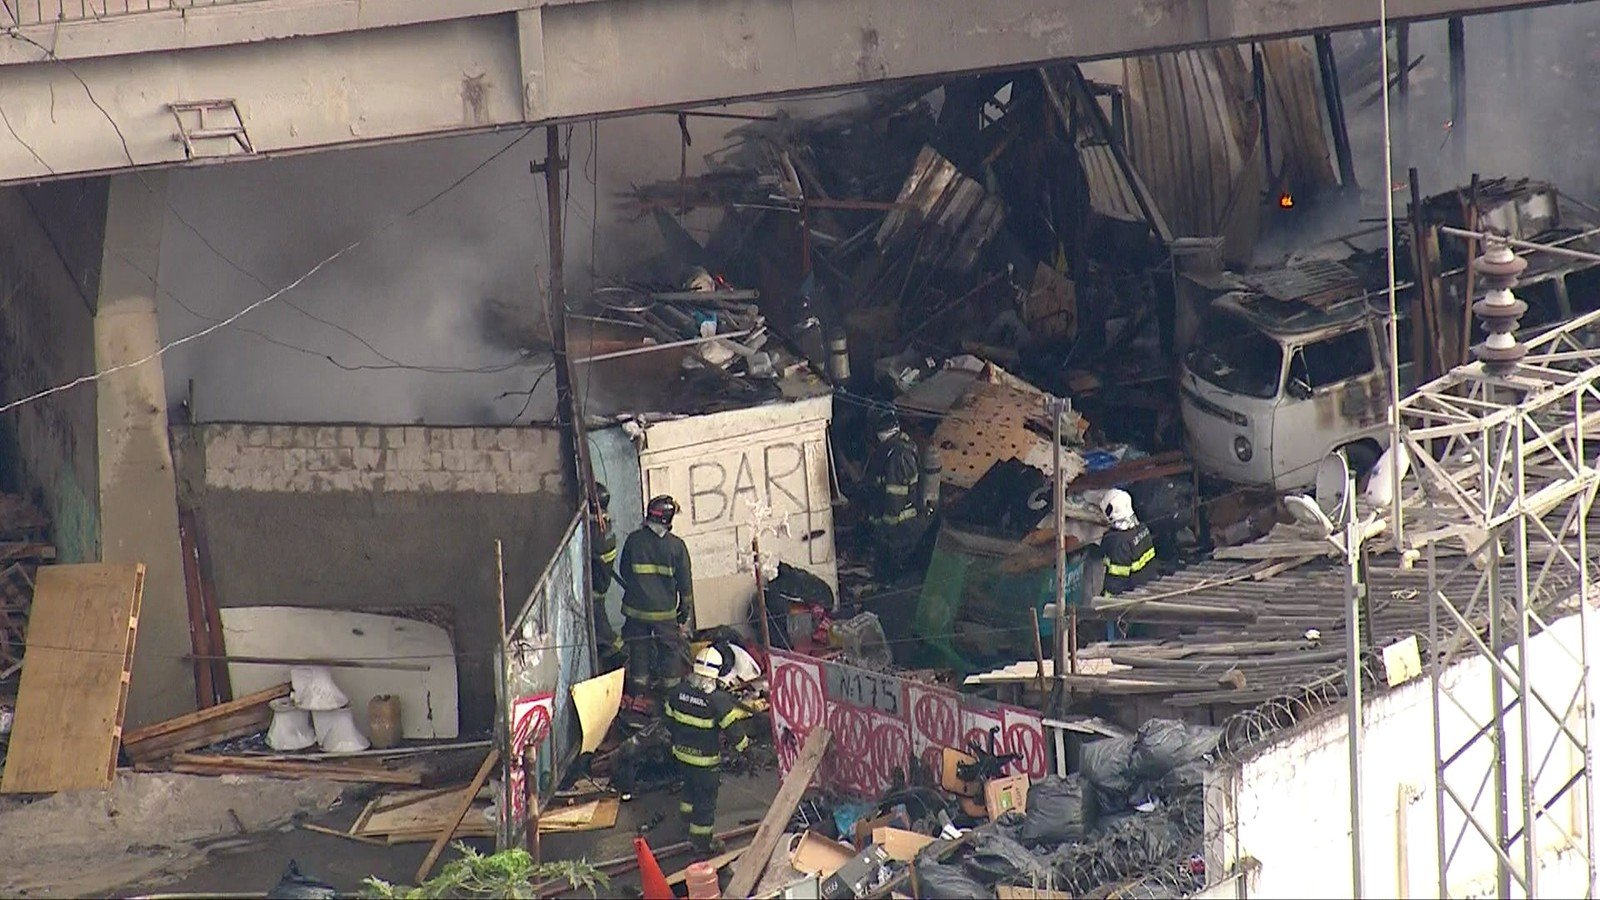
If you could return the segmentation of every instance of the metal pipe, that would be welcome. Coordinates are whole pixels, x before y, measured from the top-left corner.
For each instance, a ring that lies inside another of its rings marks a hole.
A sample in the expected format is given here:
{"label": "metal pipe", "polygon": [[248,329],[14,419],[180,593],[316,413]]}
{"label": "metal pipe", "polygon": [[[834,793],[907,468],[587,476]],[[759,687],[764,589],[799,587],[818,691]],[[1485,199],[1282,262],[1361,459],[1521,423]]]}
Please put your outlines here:
{"label": "metal pipe", "polygon": [[1359,570],[1360,546],[1362,539],[1361,526],[1355,513],[1355,479],[1347,470],[1345,495],[1346,519],[1344,543],[1346,570],[1345,592],[1347,632],[1346,672],[1348,699],[1348,748],[1352,897],[1358,900],[1365,896],[1364,885],[1362,814],[1362,778],[1361,757],[1363,722],[1363,704],[1361,650],[1361,596],[1364,589]]}
{"label": "metal pipe", "polygon": [[623,350],[573,359],[572,363],[576,365],[587,364],[663,350],[690,347],[721,340],[731,340],[749,336],[753,330],[728,333],[664,343],[647,345]]}
{"label": "metal pipe", "polygon": [[1052,418],[1053,442],[1052,501],[1055,533],[1054,555],[1056,568],[1054,640],[1056,651],[1053,655],[1056,674],[1066,671],[1076,675],[1076,655],[1066,628],[1065,557],[1065,480],[1062,476],[1062,423],[1064,400],[1052,396],[1046,399],[1046,406]]}
{"label": "metal pipe", "polygon": [[[1503,716],[1496,716],[1491,730],[1492,776],[1493,841],[1496,854],[1496,897],[1510,898],[1511,869],[1506,860],[1508,825],[1508,776],[1506,754],[1506,733]],[[1488,649],[1498,658],[1504,643],[1502,620],[1503,593],[1498,575],[1501,562],[1501,527],[1490,530],[1487,546],[1489,560],[1485,570],[1491,575],[1485,579],[1488,620]],[[1491,484],[1494,473],[1490,470],[1496,459],[1490,433],[1486,431],[1481,434],[1480,458],[1482,484]],[[1505,675],[1496,670],[1490,674],[1490,689],[1492,709],[1505,709]],[[1493,498],[1484,497],[1485,512],[1492,514]]]}
{"label": "metal pipe", "polygon": [[[1516,581],[1515,593],[1517,662],[1515,687],[1519,705],[1519,765],[1522,820],[1521,838],[1523,853],[1524,885],[1528,897],[1537,897],[1538,847],[1535,829],[1536,818],[1530,731],[1528,641],[1528,626],[1530,618],[1528,591],[1528,514],[1515,518],[1513,529]],[[1526,417],[1520,416],[1512,420],[1513,436],[1511,455],[1514,497],[1526,497],[1526,457],[1516,449],[1525,445]]]}
{"label": "metal pipe", "polygon": [[[1390,389],[1389,418],[1392,496],[1390,514],[1390,531],[1397,552],[1403,552],[1403,515],[1400,453],[1404,452],[1401,435],[1398,320],[1395,251],[1395,232],[1391,114],[1388,85],[1389,76],[1387,46],[1382,53],[1383,120],[1385,205],[1386,265],[1388,303],[1389,385]],[[1379,0],[1380,35],[1387,35],[1388,18],[1386,0]]]}
{"label": "metal pipe", "polygon": [[[1597,871],[1594,849],[1594,819],[1592,758],[1590,754],[1590,720],[1589,669],[1587,651],[1589,644],[1589,601],[1587,587],[1590,582],[1587,528],[1593,494],[1586,493],[1577,500],[1579,505],[1576,520],[1578,535],[1579,601],[1578,605],[1580,662],[1578,692],[1582,699],[1580,706],[1582,766],[1580,771],[1585,787],[1579,805],[1582,809],[1584,839],[1588,844],[1584,855],[1588,877],[1588,896],[1595,896]],[[1579,427],[1573,439],[1575,458],[1581,461],[1587,459],[1584,429]],[[1575,422],[1584,422],[1584,391],[1574,393]]]}
{"label": "metal pipe", "polygon": [[1446,847],[1447,833],[1445,815],[1445,775],[1441,723],[1441,671],[1443,666],[1438,649],[1441,645],[1438,616],[1438,605],[1441,601],[1437,583],[1437,543],[1429,542],[1427,549],[1428,554],[1427,573],[1429,646],[1429,670],[1432,706],[1432,736],[1435,762],[1434,783],[1436,854],[1439,897],[1449,897],[1448,861]]}
{"label": "metal pipe", "polygon": [[[1556,244],[1539,243],[1486,232],[1476,231],[1441,225],[1439,230],[1442,233],[1461,238],[1481,240],[1487,243],[1502,243],[1514,248],[1541,251],[1591,262],[1600,262],[1600,254],[1577,250]],[[1584,234],[1593,234],[1600,229],[1596,229]],[[1585,235],[1578,235],[1566,240],[1574,239]]]}

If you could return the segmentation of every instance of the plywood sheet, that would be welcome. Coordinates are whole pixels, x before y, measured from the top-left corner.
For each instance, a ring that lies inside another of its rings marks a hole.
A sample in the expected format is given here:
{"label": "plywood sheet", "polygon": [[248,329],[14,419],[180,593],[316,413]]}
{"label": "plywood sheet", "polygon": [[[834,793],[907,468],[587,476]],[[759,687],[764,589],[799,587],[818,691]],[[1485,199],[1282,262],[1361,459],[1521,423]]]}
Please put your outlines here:
{"label": "plywood sheet", "polygon": [[[395,834],[425,833],[431,838],[447,825],[449,817],[459,808],[463,789],[458,789],[453,792],[441,794],[431,791],[410,792],[385,796],[384,801],[405,804],[387,809],[379,809],[364,817],[354,833],[362,836],[379,837]],[[486,829],[490,826],[479,811],[488,804],[480,800],[464,820],[462,826],[470,831],[481,823]]]}
{"label": "plywood sheet", "polygon": [[[969,490],[996,462],[1015,458],[1041,469],[1048,475],[1053,472],[1053,453],[1050,441],[1026,427],[1031,419],[1045,419],[1042,396],[1007,385],[980,382],[973,385],[935,430],[932,440],[940,455],[944,481],[956,487]],[[1069,482],[1084,470],[1079,454],[1069,450],[1063,452],[1063,466]]]}
{"label": "plywood sheet", "polygon": [[[349,698],[356,723],[365,734],[367,705],[372,696],[388,693],[399,698],[402,710],[402,736],[419,739],[452,739],[458,737],[457,680],[453,643],[444,628],[417,620],[355,611],[296,607],[261,606],[222,609],[224,641],[230,655],[290,659],[323,658],[351,661],[391,661],[429,667],[424,671],[372,668],[332,668],[333,680]],[[230,663],[229,676],[236,695],[251,693],[290,680],[287,665]]]}
{"label": "plywood sheet", "polygon": [[43,567],[38,571],[24,665],[0,793],[32,793],[108,787],[114,775],[126,704],[144,576],[143,564],[92,564]]}

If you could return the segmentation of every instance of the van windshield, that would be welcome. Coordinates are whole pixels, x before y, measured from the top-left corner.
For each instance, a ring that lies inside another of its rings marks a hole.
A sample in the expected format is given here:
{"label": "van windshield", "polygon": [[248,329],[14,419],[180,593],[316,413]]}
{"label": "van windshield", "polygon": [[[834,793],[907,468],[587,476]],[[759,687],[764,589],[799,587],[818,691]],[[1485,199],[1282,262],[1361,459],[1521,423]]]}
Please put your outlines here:
{"label": "van windshield", "polygon": [[1215,315],[1206,319],[1197,342],[1187,355],[1186,366],[1198,377],[1224,390],[1259,398],[1272,398],[1279,392],[1282,368],[1282,349],[1276,341],[1236,317]]}

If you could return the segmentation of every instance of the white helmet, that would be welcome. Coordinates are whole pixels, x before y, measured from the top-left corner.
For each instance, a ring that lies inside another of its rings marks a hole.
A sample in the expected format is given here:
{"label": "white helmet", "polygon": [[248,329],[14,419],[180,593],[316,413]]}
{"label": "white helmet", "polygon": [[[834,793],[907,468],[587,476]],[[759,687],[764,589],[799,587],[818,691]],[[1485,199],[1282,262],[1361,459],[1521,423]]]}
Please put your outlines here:
{"label": "white helmet", "polygon": [[1103,500],[1103,511],[1113,525],[1133,522],[1135,518],[1131,496],[1125,491],[1113,488],[1106,493]]}
{"label": "white helmet", "polygon": [[693,661],[692,674],[713,683],[719,679],[724,662],[723,655],[715,646],[707,646],[698,653]]}

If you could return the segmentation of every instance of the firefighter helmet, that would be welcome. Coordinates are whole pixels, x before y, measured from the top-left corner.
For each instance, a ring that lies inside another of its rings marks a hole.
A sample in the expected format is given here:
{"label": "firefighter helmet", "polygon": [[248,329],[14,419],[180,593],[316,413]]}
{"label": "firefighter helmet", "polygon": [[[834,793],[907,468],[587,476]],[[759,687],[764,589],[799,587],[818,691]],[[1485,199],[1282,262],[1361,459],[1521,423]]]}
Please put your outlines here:
{"label": "firefighter helmet", "polygon": [[881,435],[896,430],[899,426],[896,411],[893,406],[875,406],[872,412],[871,421],[874,432]]}
{"label": "firefighter helmet", "polygon": [[703,648],[695,657],[693,663],[692,674],[709,682],[715,682],[721,678],[724,661],[723,653],[714,645]]}
{"label": "firefighter helmet", "polygon": [[611,495],[607,486],[603,483],[599,482],[595,482],[595,497],[601,510],[607,510],[611,499]]}
{"label": "firefighter helmet", "polygon": [[1111,489],[1106,493],[1103,503],[1103,509],[1106,516],[1114,525],[1133,521],[1135,517],[1131,496],[1127,492],[1120,489]]}
{"label": "firefighter helmet", "polygon": [[670,528],[673,520],[678,510],[678,504],[671,496],[660,495],[651,499],[648,504],[645,518],[647,522],[652,522]]}

